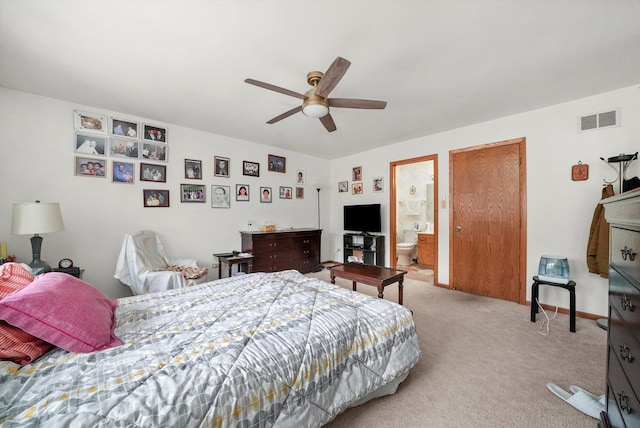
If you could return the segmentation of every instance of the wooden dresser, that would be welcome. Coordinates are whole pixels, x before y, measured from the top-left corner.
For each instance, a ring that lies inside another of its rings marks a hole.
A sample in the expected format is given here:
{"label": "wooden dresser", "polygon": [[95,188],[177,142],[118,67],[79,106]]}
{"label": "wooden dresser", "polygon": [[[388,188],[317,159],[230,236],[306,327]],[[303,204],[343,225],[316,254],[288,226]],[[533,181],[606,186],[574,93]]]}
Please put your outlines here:
{"label": "wooden dresser", "polygon": [[253,272],[272,272],[290,269],[296,269],[302,273],[306,273],[321,270],[320,255],[321,236],[322,230],[318,229],[289,229],[273,232],[263,232],[245,231],[241,232],[242,242],[242,251],[252,253],[254,257],[253,266]]}
{"label": "wooden dresser", "polygon": [[601,415],[600,427],[640,427],[640,253],[640,190],[625,193],[603,200],[606,221],[610,223],[609,315],[607,363],[607,399],[606,412]]}

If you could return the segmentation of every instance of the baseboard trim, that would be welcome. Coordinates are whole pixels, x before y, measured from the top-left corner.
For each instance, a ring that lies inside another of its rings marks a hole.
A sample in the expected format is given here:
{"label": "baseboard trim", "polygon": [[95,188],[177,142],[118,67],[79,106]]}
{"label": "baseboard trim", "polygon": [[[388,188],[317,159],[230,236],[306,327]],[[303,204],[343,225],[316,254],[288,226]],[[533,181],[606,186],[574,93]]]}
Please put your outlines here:
{"label": "baseboard trim", "polygon": [[[598,315],[579,311],[576,311],[576,317],[594,320],[597,320],[607,316]],[[558,312],[565,314],[570,314],[570,309],[561,307],[558,307]],[[540,304],[546,310],[555,311],[555,306],[546,304]],[[527,300],[525,305],[530,306],[532,302]]]}

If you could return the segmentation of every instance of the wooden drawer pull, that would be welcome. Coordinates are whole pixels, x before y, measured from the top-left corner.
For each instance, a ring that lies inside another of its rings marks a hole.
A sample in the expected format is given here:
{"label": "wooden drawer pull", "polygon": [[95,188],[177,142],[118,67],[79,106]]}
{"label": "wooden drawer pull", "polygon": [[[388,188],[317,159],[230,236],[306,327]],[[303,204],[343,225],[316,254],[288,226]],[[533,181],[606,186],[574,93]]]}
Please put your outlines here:
{"label": "wooden drawer pull", "polygon": [[621,254],[623,260],[627,260],[627,256],[628,257],[630,261],[634,261],[636,253],[634,253],[632,249],[628,248],[627,248],[626,244],[624,248],[620,250]]}
{"label": "wooden drawer pull", "polygon": [[626,345],[619,345],[620,355],[622,360],[631,363],[633,360],[633,356],[631,355],[631,351],[629,347]]}
{"label": "wooden drawer pull", "polygon": [[623,311],[629,310],[627,311],[633,312],[635,308],[635,307],[630,299],[625,295],[624,294],[621,298],[621,307]]}

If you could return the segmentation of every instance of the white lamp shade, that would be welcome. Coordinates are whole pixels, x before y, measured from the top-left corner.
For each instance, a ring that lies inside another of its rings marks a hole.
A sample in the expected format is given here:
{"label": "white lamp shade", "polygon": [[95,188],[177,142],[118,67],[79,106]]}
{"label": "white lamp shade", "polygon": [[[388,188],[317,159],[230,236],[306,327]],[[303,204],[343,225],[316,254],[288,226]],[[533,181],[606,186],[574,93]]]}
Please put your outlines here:
{"label": "white lamp shade", "polygon": [[311,117],[318,118],[326,116],[330,112],[327,106],[320,104],[309,104],[304,106],[302,111],[305,116]]}
{"label": "white lamp shade", "polygon": [[30,234],[39,234],[55,232],[64,230],[64,226],[59,203],[42,203],[37,202],[33,203],[24,203],[14,204],[13,208],[12,225],[12,233],[21,235]]}

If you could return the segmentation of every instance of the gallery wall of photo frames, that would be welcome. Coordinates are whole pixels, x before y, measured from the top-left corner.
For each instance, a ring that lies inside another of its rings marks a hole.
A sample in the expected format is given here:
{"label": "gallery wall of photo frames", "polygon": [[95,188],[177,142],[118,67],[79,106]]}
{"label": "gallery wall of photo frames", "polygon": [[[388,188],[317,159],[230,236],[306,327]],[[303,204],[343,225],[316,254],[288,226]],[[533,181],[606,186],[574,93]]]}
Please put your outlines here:
{"label": "gallery wall of photo frames", "polygon": [[[364,194],[364,187],[362,175],[362,166],[352,167],[351,177],[352,179],[351,194],[355,195]],[[372,178],[372,185],[371,190],[373,193],[384,192],[384,178],[380,176]],[[349,180],[338,182],[338,193],[344,193],[349,191]]]}
{"label": "gallery wall of photo frames", "polygon": [[[137,176],[140,182],[167,183],[167,167],[169,152],[169,138],[167,128],[117,117],[110,117],[96,113],[74,110],[75,135],[74,140],[74,172],[75,176],[107,179],[111,177],[111,182],[122,184],[134,184]],[[239,183],[234,186],[223,184],[211,184],[211,208],[230,208],[232,199],[238,202],[250,202],[251,188],[249,184]],[[304,199],[305,170],[296,169],[294,186],[281,186],[276,190],[279,199]],[[142,193],[143,207],[170,207],[170,191],[166,189],[151,189],[143,188]],[[180,185],[180,203],[206,203],[206,185],[188,183]],[[189,180],[203,180],[202,161],[195,159],[184,159],[184,179]],[[269,154],[267,158],[267,171],[284,174],[287,170],[286,157]],[[230,178],[230,158],[214,156],[214,177]],[[260,162],[243,160],[243,176],[260,177]],[[259,188],[258,198],[261,203],[271,203],[275,197],[272,187],[254,186]]]}

